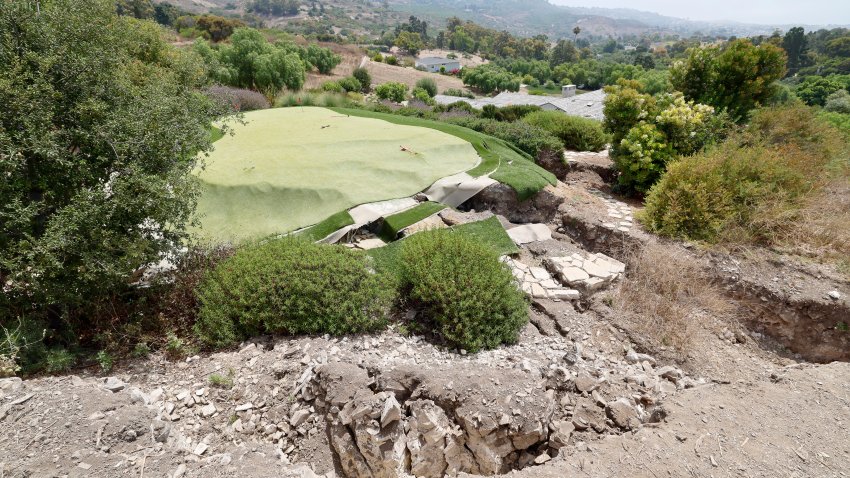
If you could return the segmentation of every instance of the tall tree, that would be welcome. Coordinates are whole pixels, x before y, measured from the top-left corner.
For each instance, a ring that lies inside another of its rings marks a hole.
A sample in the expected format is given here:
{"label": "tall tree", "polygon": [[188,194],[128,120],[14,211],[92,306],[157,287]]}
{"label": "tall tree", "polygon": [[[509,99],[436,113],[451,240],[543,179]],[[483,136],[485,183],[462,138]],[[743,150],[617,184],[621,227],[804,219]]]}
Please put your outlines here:
{"label": "tall tree", "polygon": [[802,65],[801,63],[805,58],[807,47],[807,41],[803,27],[793,27],[785,35],[783,39],[782,46],[786,53],[788,58],[788,74],[792,75],[797,72]]}
{"label": "tall tree", "polygon": [[550,64],[552,68],[564,63],[569,63],[577,61],[579,57],[579,52],[572,41],[561,39],[553,48],[550,54]]}
{"label": "tall tree", "polygon": [[82,328],[95,300],[124,291],[131,273],[138,267],[157,260],[181,247],[198,192],[193,171],[198,164],[198,153],[210,149],[209,124],[223,111],[197,89],[206,83],[205,67],[194,54],[173,49],[162,37],[159,25],[116,15],[114,2],[107,0],[57,0],[0,2],[0,133],[0,282],[5,286],[0,298],[0,318],[46,315],[53,320],[76,318]]}

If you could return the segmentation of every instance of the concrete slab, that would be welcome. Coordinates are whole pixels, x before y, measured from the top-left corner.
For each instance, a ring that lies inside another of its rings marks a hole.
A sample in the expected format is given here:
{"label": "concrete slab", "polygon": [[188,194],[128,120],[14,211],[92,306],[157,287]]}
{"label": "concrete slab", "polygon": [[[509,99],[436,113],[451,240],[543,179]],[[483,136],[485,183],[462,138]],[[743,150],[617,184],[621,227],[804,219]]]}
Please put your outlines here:
{"label": "concrete slab", "polygon": [[548,240],[552,238],[551,231],[545,224],[525,224],[507,230],[507,234],[516,244],[520,245],[533,242]]}

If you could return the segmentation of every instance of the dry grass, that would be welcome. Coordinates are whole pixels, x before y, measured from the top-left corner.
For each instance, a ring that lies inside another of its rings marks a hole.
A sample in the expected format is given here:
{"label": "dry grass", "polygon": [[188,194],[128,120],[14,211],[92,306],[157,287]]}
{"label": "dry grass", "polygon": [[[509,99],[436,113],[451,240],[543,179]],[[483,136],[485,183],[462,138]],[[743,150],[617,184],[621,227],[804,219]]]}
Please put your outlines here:
{"label": "dry grass", "polygon": [[337,80],[350,76],[355,68],[359,67],[364,55],[360,48],[354,45],[342,45],[334,43],[319,43],[319,46],[331,49],[335,53],[342,57],[341,63],[328,75],[323,75],[313,71],[307,74],[304,89],[309,89],[318,88],[324,83],[328,81]]}
{"label": "dry grass", "polygon": [[700,323],[706,315],[715,317],[730,315],[735,308],[711,279],[698,261],[685,251],[657,245],[647,245],[630,260],[627,274],[622,283],[615,301],[618,311],[632,316],[637,332],[649,340],[653,345],[671,347],[680,355],[686,354]]}
{"label": "dry grass", "polygon": [[413,68],[408,68],[369,61],[366,67],[372,77],[373,84],[380,84],[392,81],[404,83],[410,88],[414,88],[417,81],[423,78],[433,78],[437,84],[439,94],[448,89],[465,89],[462,80],[456,77],[420,71]]}

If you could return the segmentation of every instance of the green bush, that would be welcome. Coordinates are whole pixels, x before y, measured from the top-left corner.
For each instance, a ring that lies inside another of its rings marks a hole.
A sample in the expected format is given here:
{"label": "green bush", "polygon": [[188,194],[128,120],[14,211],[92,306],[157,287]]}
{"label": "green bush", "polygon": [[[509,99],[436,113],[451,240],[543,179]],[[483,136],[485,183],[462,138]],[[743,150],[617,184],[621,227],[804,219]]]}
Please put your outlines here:
{"label": "green bush", "polygon": [[368,93],[371,89],[371,76],[366,68],[358,67],[352,73],[352,77],[357,79],[361,86],[361,92]]}
{"label": "green bush", "polygon": [[384,62],[389,65],[398,65],[398,61],[397,57],[391,55],[384,58]]}
{"label": "green bush", "polygon": [[427,78],[422,78],[417,81],[415,86],[418,88],[421,88],[426,91],[429,96],[433,97],[437,95],[437,85],[434,79],[425,77]]}
{"label": "green bush", "polygon": [[605,101],[605,130],[611,134],[611,155],[620,173],[619,185],[628,191],[646,192],[663,174],[669,161],[677,157],[695,154],[724,137],[728,129],[729,119],[725,113],[716,114],[712,107],[685,100],[681,93],[650,95],[641,92],[639,83],[632,81],[620,81],[617,86],[606,88],[608,95]]}
{"label": "green bush", "polygon": [[610,139],[604,131],[600,122],[595,120],[567,115],[558,111],[539,111],[527,115],[524,119],[527,123],[543,128],[561,139],[565,148],[580,151],[602,151]]}
{"label": "green bush", "polygon": [[[485,105],[485,106],[482,112],[482,117],[495,119],[504,122],[512,122],[520,120],[534,112],[541,111],[541,107],[534,105],[511,105],[499,108],[497,108],[492,105]],[[493,107],[491,109],[487,107]]]}
{"label": "green bush", "polygon": [[471,92],[461,89],[451,88],[443,91],[443,95],[449,96],[469,98],[470,99],[474,99],[475,97]]}
{"label": "green bush", "polygon": [[384,60],[384,58],[382,54],[381,53],[377,53],[372,57],[372,61],[379,63],[383,62]]}
{"label": "green bush", "polygon": [[642,220],[650,230],[663,235],[712,242],[759,243],[770,244],[783,235],[799,221],[802,202],[826,182],[829,172],[828,164],[844,150],[843,140],[834,129],[803,105],[757,110],[746,130],[710,151],[679,159],[670,164],[662,178],[649,192]]}
{"label": "green bush", "polygon": [[216,267],[200,285],[198,293],[201,305],[195,332],[206,345],[218,347],[232,345],[249,336],[263,333],[308,334],[342,334],[376,330],[385,326],[387,313],[396,293],[384,276],[371,272],[364,256],[342,247],[315,244],[291,238],[286,238],[245,247]]}
{"label": "green bush", "polygon": [[408,87],[404,84],[399,82],[388,82],[378,86],[376,89],[377,96],[381,99],[393,101],[399,103],[405,100]]}
{"label": "green bush", "polygon": [[339,80],[339,85],[347,92],[359,92],[363,89],[361,83],[355,76],[350,76]]}
{"label": "green bush", "polygon": [[542,154],[561,154],[563,150],[562,142],[551,133],[543,129],[524,122],[502,122],[491,119],[468,117],[446,118],[446,122],[466,127],[506,141],[535,158],[539,158]]}
{"label": "green bush", "polygon": [[341,93],[345,92],[345,88],[337,81],[327,81],[321,85],[322,91],[336,93]]}
{"label": "green bush", "polygon": [[420,101],[428,105],[431,105],[435,103],[433,99],[426,90],[420,87],[415,87],[411,94],[412,98]]}
{"label": "green bush", "polygon": [[515,343],[520,330],[528,319],[528,307],[524,294],[517,288],[514,278],[507,266],[499,261],[498,252],[468,236],[450,230],[422,232],[404,240],[401,247],[401,261],[400,270],[401,286],[414,306],[420,307],[425,326],[429,326],[450,345],[473,352],[498,347],[501,343]]}

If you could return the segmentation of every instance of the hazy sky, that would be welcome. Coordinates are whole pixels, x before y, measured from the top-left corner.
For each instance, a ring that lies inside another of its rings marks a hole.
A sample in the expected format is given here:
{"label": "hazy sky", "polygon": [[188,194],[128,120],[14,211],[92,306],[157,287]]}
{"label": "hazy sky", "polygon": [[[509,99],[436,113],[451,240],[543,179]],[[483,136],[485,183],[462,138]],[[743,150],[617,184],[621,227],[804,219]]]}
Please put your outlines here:
{"label": "hazy sky", "polygon": [[850,0],[714,0],[708,1],[696,0],[549,0],[553,4],[587,7],[622,7],[655,12],[664,15],[699,20],[731,20],[749,23],[768,24],[850,24]]}

